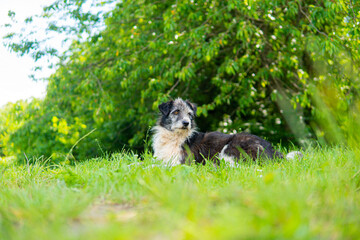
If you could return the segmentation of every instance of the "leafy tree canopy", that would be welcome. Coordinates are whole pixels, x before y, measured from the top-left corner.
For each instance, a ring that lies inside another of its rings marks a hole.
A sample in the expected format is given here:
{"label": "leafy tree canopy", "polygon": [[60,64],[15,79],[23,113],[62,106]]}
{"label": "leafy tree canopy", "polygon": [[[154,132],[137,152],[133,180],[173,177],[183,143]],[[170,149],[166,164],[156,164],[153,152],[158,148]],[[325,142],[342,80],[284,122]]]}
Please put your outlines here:
{"label": "leafy tree canopy", "polygon": [[[158,104],[169,99],[179,97],[186,98],[198,104],[198,123],[200,130],[218,130],[226,132],[247,131],[265,137],[271,141],[286,144],[290,142],[301,143],[305,139],[316,136],[329,143],[337,138],[326,134],[328,124],[321,125],[316,119],[328,119],[328,115],[319,112],[319,106],[328,106],[342,113],[332,117],[334,123],[349,124],[342,117],[354,108],[348,103],[355,102],[359,88],[359,38],[360,3],[353,1],[303,1],[299,0],[231,1],[210,0],[168,1],[95,1],[91,7],[90,0],[59,0],[44,9],[40,18],[49,18],[48,31],[69,34],[63,41],[73,40],[65,53],[59,55],[56,49],[44,48],[44,40],[29,39],[27,34],[11,33],[5,38],[9,47],[20,54],[30,53],[36,60],[49,55],[58,57],[57,70],[48,80],[47,97],[40,104],[41,110],[15,131],[7,130],[7,153],[27,152],[31,154],[65,154],[81,136],[96,128],[95,132],[82,141],[74,151],[75,156],[97,155],[100,151],[121,149],[125,146],[142,151],[148,128],[156,123]],[[52,16],[61,16],[62,21],[51,21]],[[333,91],[329,101],[318,96],[329,96],[328,91]],[[33,24],[30,17],[27,24]]]}

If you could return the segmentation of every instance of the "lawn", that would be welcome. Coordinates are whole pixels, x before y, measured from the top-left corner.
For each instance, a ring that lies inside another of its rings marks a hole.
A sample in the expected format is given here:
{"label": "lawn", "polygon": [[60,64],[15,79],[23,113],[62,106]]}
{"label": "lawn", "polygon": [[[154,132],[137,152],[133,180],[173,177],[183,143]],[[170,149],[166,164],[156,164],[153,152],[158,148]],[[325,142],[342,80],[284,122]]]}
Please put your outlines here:
{"label": "lawn", "polygon": [[307,150],[302,160],[281,161],[265,163],[244,163],[234,169],[224,163],[217,167],[210,164],[205,166],[199,165],[168,167],[153,162],[151,155],[143,155],[144,162],[136,155],[129,153],[118,153],[111,156],[79,162],[74,165],[45,165],[38,162],[31,165],[23,165],[0,162],[0,239],[156,239],[360,239],[360,166],[359,155],[354,151],[342,148],[328,148]]}

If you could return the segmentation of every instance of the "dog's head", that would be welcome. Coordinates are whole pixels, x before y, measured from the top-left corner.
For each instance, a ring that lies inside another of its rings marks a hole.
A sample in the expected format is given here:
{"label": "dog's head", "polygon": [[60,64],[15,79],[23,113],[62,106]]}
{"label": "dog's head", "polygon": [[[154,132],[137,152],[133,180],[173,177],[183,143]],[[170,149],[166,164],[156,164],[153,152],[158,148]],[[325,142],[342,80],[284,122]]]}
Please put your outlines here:
{"label": "dog's head", "polygon": [[195,122],[194,120],[196,116],[196,105],[186,100],[186,102],[180,98],[176,99],[176,100],[163,103],[158,106],[160,111],[162,115],[160,119],[160,125],[168,130],[173,131],[188,131],[195,128]]}

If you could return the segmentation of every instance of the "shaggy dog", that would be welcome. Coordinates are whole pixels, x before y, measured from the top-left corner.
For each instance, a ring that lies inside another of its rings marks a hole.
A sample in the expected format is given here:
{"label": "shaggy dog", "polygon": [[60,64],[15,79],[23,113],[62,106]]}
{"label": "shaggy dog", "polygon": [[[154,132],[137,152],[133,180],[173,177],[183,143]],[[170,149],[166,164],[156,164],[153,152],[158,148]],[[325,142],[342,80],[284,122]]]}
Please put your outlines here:
{"label": "shaggy dog", "polygon": [[[278,158],[283,158],[282,154],[274,149],[269,142],[257,136],[248,133],[226,134],[218,132],[208,132],[204,133],[196,131],[195,119],[196,115],[196,105],[188,101],[180,98],[175,100],[160,104],[159,109],[161,113],[157,126],[154,127],[153,144],[154,156],[158,159],[163,161],[167,164],[172,165],[184,164],[189,159],[194,159],[199,163],[204,163],[207,159],[211,160],[215,163],[222,159],[231,165],[240,160],[244,160],[249,158],[255,160],[261,158],[269,159]],[[291,152],[292,155],[301,157],[301,152]]]}

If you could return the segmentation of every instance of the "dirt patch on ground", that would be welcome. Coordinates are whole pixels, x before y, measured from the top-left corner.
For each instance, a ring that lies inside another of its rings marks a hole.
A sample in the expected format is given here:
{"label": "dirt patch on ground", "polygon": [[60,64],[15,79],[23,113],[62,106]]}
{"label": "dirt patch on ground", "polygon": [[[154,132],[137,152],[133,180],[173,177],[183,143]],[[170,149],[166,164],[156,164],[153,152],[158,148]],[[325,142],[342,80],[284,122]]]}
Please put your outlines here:
{"label": "dirt patch on ground", "polygon": [[91,205],[88,209],[81,214],[80,218],[82,221],[107,222],[108,220],[123,221],[128,221],[136,217],[137,213],[134,207],[127,204],[109,203],[107,203],[103,202],[105,203],[100,203]]}

